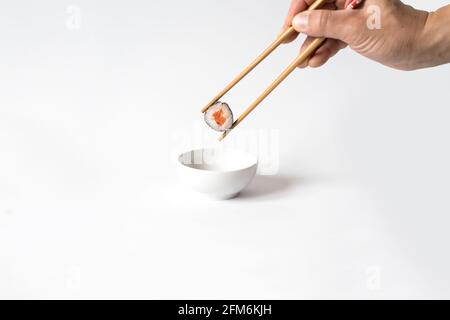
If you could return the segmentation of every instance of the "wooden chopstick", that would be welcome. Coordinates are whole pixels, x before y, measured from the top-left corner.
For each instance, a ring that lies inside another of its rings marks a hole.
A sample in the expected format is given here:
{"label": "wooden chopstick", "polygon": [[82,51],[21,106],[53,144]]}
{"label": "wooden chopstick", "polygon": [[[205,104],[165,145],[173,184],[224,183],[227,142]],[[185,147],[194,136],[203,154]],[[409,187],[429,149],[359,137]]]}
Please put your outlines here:
{"label": "wooden chopstick", "polygon": [[[299,55],[283,72],[253,103],[249,106],[233,124],[231,128],[223,133],[219,138],[219,141],[222,141],[229,133],[232,130],[244,120],[265,98],[282,82],[300,65],[308,59],[327,39],[322,37],[314,39],[312,43],[302,52]],[[359,4],[361,4],[362,0],[353,0],[347,5],[346,9],[356,9]],[[320,1],[316,1],[308,10],[315,5],[315,4]]]}
{"label": "wooden chopstick", "polygon": [[203,113],[205,112],[221,98],[227,93],[238,83],[247,75],[254,69],[277,48],[278,48],[280,44],[284,42],[288,37],[296,32],[293,27],[291,27],[282,34],[261,54],[248,66],[230,83],[219,93],[200,111]]}
{"label": "wooden chopstick", "polygon": [[[248,66],[230,83],[208,103],[201,111],[204,113],[221,98],[227,93],[238,83],[255,68],[276,49],[289,37],[293,34],[296,33],[295,29],[291,26],[284,32],[265,50]],[[317,0],[310,6],[309,6],[307,10],[314,10],[322,6],[327,0]]]}
{"label": "wooden chopstick", "polygon": [[230,129],[226,131],[220,136],[219,141],[223,140],[229,133],[232,130],[244,120],[264,99],[282,82],[301,64],[308,59],[309,56],[313,53],[325,42],[326,38],[316,38],[296,59],[292,62],[272,84],[241,114],[237,120],[235,121]]}

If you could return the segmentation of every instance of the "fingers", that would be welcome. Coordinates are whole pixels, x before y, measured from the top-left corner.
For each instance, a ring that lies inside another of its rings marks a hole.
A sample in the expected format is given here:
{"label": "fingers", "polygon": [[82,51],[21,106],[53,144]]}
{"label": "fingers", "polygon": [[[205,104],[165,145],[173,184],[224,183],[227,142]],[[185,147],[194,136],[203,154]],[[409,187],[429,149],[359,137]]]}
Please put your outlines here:
{"label": "fingers", "polygon": [[302,12],[296,15],[292,22],[294,28],[297,32],[301,32],[314,37],[323,37],[341,40],[347,43],[350,43],[357,33],[360,26],[358,13],[350,10],[340,10],[336,11],[326,10],[316,10],[314,11],[310,11]]}
{"label": "fingers", "polygon": [[[300,52],[302,52],[311,44],[314,39],[313,37],[307,37],[305,41],[303,43]],[[303,63],[298,66],[300,68],[304,68],[308,66],[309,64],[309,57],[308,59],[303,62]]]}
{"label": "fingers", "polygon": [[[284,22],[282,29],[280,32],[281,35],[285,31],[292,25],[292,21],[295,16],[301,12],[305,11],[311,5],[316,1],[314,0],[292,0],[289,10]],[[327,3],[323,7],[324,9],[343,8],[347,0],[327,0]],[[293,34],[283,42],[288,43],[293,41],[297,38],[298,34]]]}
{"label": "fingers", "polygon": [[[344,42],[338,40],[332,39],[328,39],[310,58],[299,66],[299,68],[304,68],[308,66],[314,68],[319,67],[325,64],[329,59],[335,55],[341,50],[347,46]],[[301,52],[305,50],[311,43],[315,39],[312,37],[308,37],[302,45]]]}
{"label": "fingers", "polygon": [[328,39],[323,46],[322,45],[310,59],[308,63],[309,67],[315,68],[319,67],[323,65],[331,58],[336,55],[339,51],[347,46],[345,43],[339,40],[332,39]]}
{"label": "fingers", "polygon": [[355,18],[354,11],[351,15],[347,10],[336,11],[332,10],[338,8],[340,9],[345,8],[346,4],[349,0],[330,0],[319,10],[309,11],[305,10],[316,0],[292,0],[282,31],[283,32],[292,25],[298,33],[294,34],[284,41],[286,43],[291,42],[296,39],[299,33],[304,33],[309,35],[303,44],[301,51],[305,50],[308,45],[313,41],[315,37],[325,37],[330,38],[306,61],[298,67],[303,68],[309,66],[315,68],[323,65],[332,57],[338,53],[341,49],[345,48],[357,31],[359,26]]}
{"label": "fingers", "polygon": [[[313,4],[316,0],[292,0],[291,3],[289,10],[282,29],[280,33],[280,34],[290,27],[292,25],[292,21],[295,16],[299,13],[304,11],[308,9],[309,6]],[[327,0],[327,4],[326,4],[322,7],[326,8],[330,8],[335,6],[334,4],[335,0]],[[294,34],[288,38],[284,41],[284,43],[288,43],[293,41],[297,38],[298,34]],[[342,1],[344,0],[340,0],[338,1]]]}
{"label": "fingers", "polygon": [[[286,19],[285,19],[283,27],[280,33],[280,34],[287,30],[291,25],[292,21],[293,18],[299,13],[307,9],[308,5],[306,1],[304,0],[292,0],[291,3]],[[285,43],[289,43],[293,41],[297,38],[298,34],[297,33],[292,35],[283,42]]]}

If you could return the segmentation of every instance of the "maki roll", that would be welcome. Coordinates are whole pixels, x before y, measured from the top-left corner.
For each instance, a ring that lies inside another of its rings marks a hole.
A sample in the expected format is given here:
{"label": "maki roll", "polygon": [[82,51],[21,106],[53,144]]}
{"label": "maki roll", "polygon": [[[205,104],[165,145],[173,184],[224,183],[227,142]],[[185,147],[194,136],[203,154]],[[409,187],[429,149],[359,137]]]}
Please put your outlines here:
{"label": "maki roll", "polygon": [[205,116],[205,121],[208,125],[210,127],[214,130],[221,132],[223,132],[230,129],[233,123],[233,115],[231,109],[227,103],[223,103],[219,101],[217,102],[206,111]]}

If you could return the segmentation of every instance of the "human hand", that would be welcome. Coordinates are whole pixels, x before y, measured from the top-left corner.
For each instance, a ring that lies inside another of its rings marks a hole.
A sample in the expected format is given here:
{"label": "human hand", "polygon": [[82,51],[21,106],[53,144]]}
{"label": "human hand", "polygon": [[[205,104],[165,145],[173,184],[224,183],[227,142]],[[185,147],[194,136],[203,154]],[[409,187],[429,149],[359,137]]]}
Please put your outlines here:
{"label": "human hand", "polygon": [[[358,10],[343,10],[350,1],[346,0],[329,1],[321,10],[305,11],[315,0],[292,0],[291,6],[283,30],[292,25],[297,32],[308,34],[308,37],[302,46],[302,50],[311,43],[314,37],[324,37],[329,38],[323,46],[319,48],[313,56],[300,67],[318,67],[324,64],[339,51],[347,46],[366,57],[390,67],[403,70],[410,70],[438,64],[439,63],[431,61],[429,41],[426,36],[426,27],[431,15],[427,12],[418,10],[404,4],[398,0],[366,0]],[[295,35],[285,42],[292,42],[297,37]]]}

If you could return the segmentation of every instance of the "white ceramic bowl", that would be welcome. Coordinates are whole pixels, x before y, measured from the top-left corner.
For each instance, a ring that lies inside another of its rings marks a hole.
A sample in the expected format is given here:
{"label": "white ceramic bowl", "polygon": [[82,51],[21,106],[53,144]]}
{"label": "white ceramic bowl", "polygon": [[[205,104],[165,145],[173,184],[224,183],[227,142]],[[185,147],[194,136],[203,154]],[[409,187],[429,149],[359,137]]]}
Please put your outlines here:
{"label": "white ceramic bowl", "polygon": [[224,200],[234,198],[251,182],[255,175],[257,170],[257,158],[249,153],[235,149],[199,149],[186,152],[182,154],[178,157],[177,168],[179,176],[182,182],[194,190],[199,192],[211,198]]}

